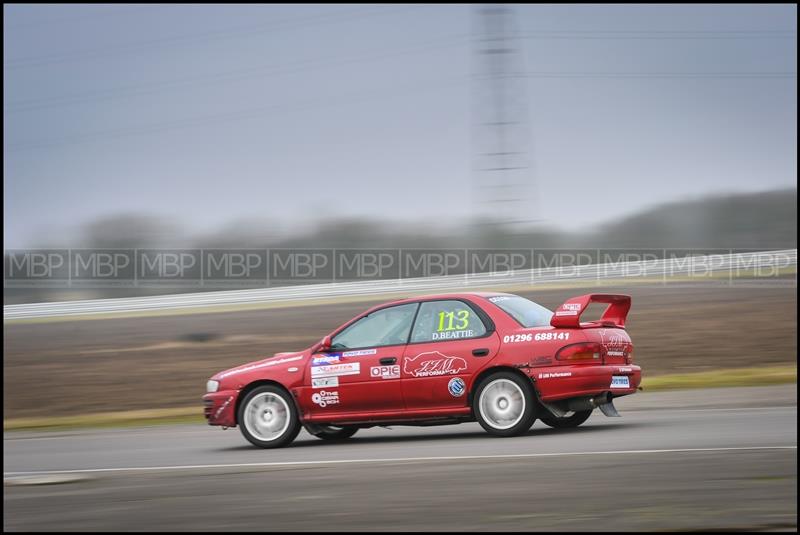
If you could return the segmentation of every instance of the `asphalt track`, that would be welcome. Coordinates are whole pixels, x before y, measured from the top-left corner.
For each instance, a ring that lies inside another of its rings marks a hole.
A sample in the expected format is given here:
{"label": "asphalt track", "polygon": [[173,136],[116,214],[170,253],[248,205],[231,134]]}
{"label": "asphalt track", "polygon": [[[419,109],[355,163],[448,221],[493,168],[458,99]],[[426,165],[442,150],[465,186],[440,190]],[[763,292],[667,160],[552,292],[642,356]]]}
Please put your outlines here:
{"label": "asphalt track", "polygon": [[616,401],[623,418],[608,419],[597,411],[584,426],[573,430],[553,430],[537,422],[527,435],[509,439],[490,438],[477,424],[423,428],[403,427],[363,430],[346,443],[327,443],[302,433],[292,447],[276,450],[258,450],[245,443],[239,432],[193,425],[112,430],[4,434],[4,530],[252,530],[269,531],[292,530],[360,531],[375,530],[702,530],[706,529],[797,530],[797,388],[792,386],[700,390],[639,394]]}

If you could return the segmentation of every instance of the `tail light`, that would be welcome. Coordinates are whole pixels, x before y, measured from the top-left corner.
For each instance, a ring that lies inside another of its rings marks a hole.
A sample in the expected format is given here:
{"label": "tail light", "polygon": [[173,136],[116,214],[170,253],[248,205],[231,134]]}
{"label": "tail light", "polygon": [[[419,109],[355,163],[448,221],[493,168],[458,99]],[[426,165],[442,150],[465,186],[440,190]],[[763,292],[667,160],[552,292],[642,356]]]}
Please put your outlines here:
{"label": "tail light", "polygon": [[579,343],[566,346],[560,349],[556,355],[556,360],[575,361],[602,361],[603,348],[601,344],[597,343]]}

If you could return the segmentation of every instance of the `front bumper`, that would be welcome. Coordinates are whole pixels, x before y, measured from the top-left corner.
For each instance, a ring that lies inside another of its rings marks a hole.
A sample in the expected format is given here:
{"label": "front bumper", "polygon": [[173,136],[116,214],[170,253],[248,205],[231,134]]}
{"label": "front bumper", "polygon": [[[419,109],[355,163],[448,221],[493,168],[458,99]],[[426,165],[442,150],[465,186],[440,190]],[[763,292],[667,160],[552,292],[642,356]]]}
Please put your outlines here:
{"label": "front bumper", "polygon": [[[527,371],[533,380],[541,400],[547,402],[583,396],[591,396],[609,392],[615,397],[636,393],[641,381],[641,367],[634,365],[566,365],[553,367],[533,368]],[[629,380],[629,388],[612,387],[612,376],[627,376]]]}
{"label": "front bumper", "polygon": [[236,402],[239,392],[234,390],[220,391],[212,393],[208,393],[203,396],[204,410],[204,415],[209,425],[213,425],[231,427],[236,426],[236,421],[235,412]]}

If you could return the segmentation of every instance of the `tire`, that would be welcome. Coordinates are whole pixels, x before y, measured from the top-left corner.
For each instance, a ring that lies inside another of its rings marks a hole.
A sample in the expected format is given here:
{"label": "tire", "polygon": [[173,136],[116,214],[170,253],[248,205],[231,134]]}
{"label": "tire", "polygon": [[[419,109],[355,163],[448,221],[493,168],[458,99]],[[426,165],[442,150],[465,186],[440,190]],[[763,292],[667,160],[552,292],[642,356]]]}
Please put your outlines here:
{"label": "tire", "polygon": [[282,388],[274,385],[264,385],[256,388],[249,392],[240,405],[238,412],[238,422],[241,433],[249,442],[258,447],[265,448],[278,448],[290,444],[296,437],[301,429],[301,425],[295,404],[288,392]]}
{"label": "tire", "polygon": [[353,436],[360,428],[353,426],[316,425],[312,428],[306,428],[316,437],[324,440],[331,441],[346,440]]}
{"label": "tire", "polygon": [[508,437],[523,434],[529,430],[537,418],[538,408],[530,381],[511,372],[496,372],[484,379],[477,387],[473,400],[473,411],[480,425],[489,433],[496,436]]}
{"label": "tire", "polygon": [[557,417],[545,410],[543,410],[539,418],[545,424],[553,428],[573,428],[578,426],[585,422],[592,414],[593,409],[582,411],[576,411],[572,416]]}

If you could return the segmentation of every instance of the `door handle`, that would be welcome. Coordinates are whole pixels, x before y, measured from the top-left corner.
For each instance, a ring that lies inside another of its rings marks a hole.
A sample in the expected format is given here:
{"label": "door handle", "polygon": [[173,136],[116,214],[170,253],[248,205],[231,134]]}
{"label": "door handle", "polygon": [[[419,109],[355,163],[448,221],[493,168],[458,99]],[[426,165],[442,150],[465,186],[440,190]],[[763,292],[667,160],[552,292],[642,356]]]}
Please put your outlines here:
{"label": "door handle", "polygon": [[488,348],[480,348],[478,349],[473,349],[472,352],[473,355],[479,357],[486,356],[490,353]]}
{"label": "door handle", "polygon": [[396,357],[385,357],[380,359],[379,361],[381,365],[390,365],[395,364],[397,360]]}

